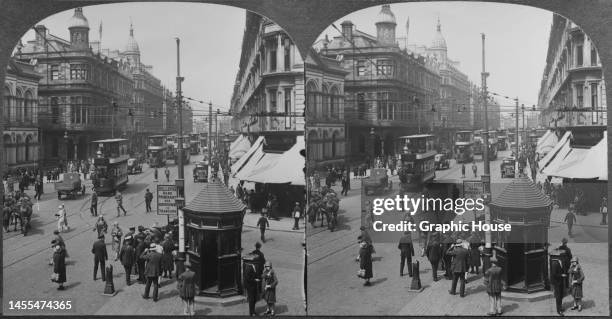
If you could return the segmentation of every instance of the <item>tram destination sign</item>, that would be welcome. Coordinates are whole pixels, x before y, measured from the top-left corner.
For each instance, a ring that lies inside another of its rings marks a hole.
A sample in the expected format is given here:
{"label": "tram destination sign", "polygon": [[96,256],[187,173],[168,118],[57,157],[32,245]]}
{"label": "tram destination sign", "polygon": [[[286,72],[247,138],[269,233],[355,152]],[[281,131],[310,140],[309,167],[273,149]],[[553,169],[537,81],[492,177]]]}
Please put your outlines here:
{"label": "tram destination sign", "polygon": [[157,215],[178,215],[178,208],[176,204],[176,199],[178,196],[178,190],[176,185],[157,185]]}

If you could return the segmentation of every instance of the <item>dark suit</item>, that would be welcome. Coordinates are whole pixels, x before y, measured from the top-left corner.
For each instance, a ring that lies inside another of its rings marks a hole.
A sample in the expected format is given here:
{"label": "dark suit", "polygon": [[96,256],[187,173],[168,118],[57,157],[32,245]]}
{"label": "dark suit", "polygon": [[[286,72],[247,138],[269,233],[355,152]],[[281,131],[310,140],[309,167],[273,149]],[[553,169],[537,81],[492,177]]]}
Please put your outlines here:
{"label": "dark suit", "polygon": [[468,268],[468,263],[469,251],[461,246],[455,246],[450,248],[446,253],[454,257],[451,264],[451,270],[453,273],[453,277],[451,289],[450,293],[455,295],[456,291],[457,281],[459,280],[461,281],[460,288],[460,295],[463,296],[465,295],[465,273]]}
{"label": "dark suit", "polygon": [[439,243],[435,242],[429,245],[428,245],[426,249],[426,253],[427,257],[431,264],[432,268],[432,272],[433,280],[437,282],[437,274],[438,266],[442,253],[442,251]]}
{"label": "dark suit", "polygon": [[108,258],[106,246],[102,238],[94,243],[92,250],[92,252],[94,255],[94,268],[93,277],[96,281],[98,266],[100,266],[102,275],[102,279],[104,282],[106,278],[105,273],[105,262]]}
{"label": "dark suit", "polygon": [[398,246],[398,250],[399,248],[401,252],[400,259],[401,257],[400,266],[400,274],[402,277],[405,263],[406,261],[408,265],[408,273],[411,278],[413,276],[412,269],[412,258],[414,255],[414,250],[411,235],[407,233],[407,235],[402,236],[400,240]]}
{"label": "dark suit", "polygon": [[245,287],[246,289],[249,306],[249,315],[256,315],[255,308],[255,304],[257,300],[258,292],[258,288],[259,286],[257,281],[258,277],[256,269],[253,265],[249,265],[245,267],[244,276]]}
{"label": "dark suit", "polygon": [[121,262],[124,267],[126,276],[126,284],[129,285],[131,284],[131,271],[133,266],[136,262],[136,253],[134,248],[130,245],[125,245],[124,243],[119,254],[119,258]]}
{"label": "dark suit", "polygon": [[[138,258],[137,263],[138,281],[142,283],[146,282],[145,273],[145,260],[141,258]],[[143,253],[145,250],[147,246],[143,239],[138,245],[137,244],[135,251],[136,251],[136,255],[140,257]]]}
{"label": "dark suit", "polygon": [[97,211],[98,197],[95,191],[92,192],[91,200],[90,211],[92,216],[96,216],[98,215]]}
{"label": "dark suit", "polygon": [[554,296],[556,300],[556,309],[558,313],[563,312],[562,301],[564,294],[564,284],[565,280],[563,268],[559,260],[553,260],[550,265],[551,269],[551,283],[553,287],[554,292]]}
{"label": "dark suit", "polygon": [[155,251],[146,251],[141,255],[141,259],[144,259],[146,262],[146,267],[144,271],[147,280],[144,295],[145,298],[148,298],[151,285],[152,284],[154,285],[153,294],[153,300],[156,301],[158,300],[158,291],[159,285],[158,280],[161,273],[161,267],[162,255]]}

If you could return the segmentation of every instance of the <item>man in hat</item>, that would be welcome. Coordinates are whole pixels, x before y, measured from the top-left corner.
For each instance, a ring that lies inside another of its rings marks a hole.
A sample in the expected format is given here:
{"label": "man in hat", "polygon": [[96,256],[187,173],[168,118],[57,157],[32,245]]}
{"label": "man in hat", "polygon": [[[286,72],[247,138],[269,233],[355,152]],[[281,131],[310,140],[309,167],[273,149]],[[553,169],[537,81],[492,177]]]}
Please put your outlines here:
{"label": "man in hat", "polygon": [[501,297],[502,283],[501,279],[502,271],[498,264],[498,260],[494,257],[490,259],[491,266],[484,274],[484,284],[486,288],[489,299],[490,308],[487,314],[490,316],[498,315],[498,316],[502,314]]}
{"label": "man in hat", "polygon": [[463,247],[463,239],[457,239],[456,244],[452,246],[446,253],[454,257],[451,263],[451,269],[453,273],[453,277],[451,289],[449,292],[451,295],[455,295],[456,291],[457,281],[460,280],[460,296],[463,297],[465,296],[465,274],[467,270],[469,251]]}
{"label": "man in hat", "polygon": [[144,293],[143,298],[148,299],[151,285],[153,284],[153,301],[157,303],[158,297],[158,292],[159,284],[158,280],[161,273],[161,264],[162,256],[157,250],[157,246],[155,243],[151,243],[149,249],[144,251],[140,257],[142,259],[146,261],[146,268],[144,271],[146,278],[146,284]]}
{"label": "man in hat", "polygon": [[131,239],[130,243],[134,248],[135,244],[133,243],[134,241],[135,229],[137,229],[133,226],[132,226],[128,228],[130,229],[129,230],[125,235],[124,239],[123,244],[126,244],[127,240],[125,239],[129,236]]}
{"label": "man in hat", "polygon": [[410,231],[405,231],[403,236],[400,239],[398,246],[401,252],[400,257],[401,258],[400,265],[400,276],[403,276],[403,271],[405,262],[407,261],[408,269],[408,273],[411,278],[413,276],[412,269],[412,258],[414,255],[414,250],[412,242],[412,239]]}
{"label": "man in hat", "polygon": [[572,231],[573,224],[577,221],[576,217],[571,208],[570,208],[563,221],[567,223],[568,231],[568,236],[573,238]]}
{"label": "man in hat", "polygon": [[302,213],[302,211],[299,202],[296,202],[295,205],[293,212],[294,223],[293,230],[299,230],[299,221],[301,217]]}
{"label": "man in hat", "polygon": [[563,317],[563,307],[562,302],[564,295],[564,289],[567,275],[565,273],[563,269],[563,265],[559,259],[553,259],[550,266],[551,270],[551,284],[553,288],[556,305],[556,310],[559,315]]}
{"label": "man in hat", "polygon": [[121,216],[120,215],[120,210],[123,210],[124,214],[125,217],[126,215],[126,211],[122,204],[122,196],[121,192],[117,191],[115,197],[115,199],[117,203],[117,217]]}
{"label": "man in hat", "polygon": [[92,192],[90,206],[90,211],[92,216],[97,216],[98,214],[97,210],[98,200],[98,196],[94,188]]}
{"label": "man in hat", "polygon": [[146,189],[145,195],[146,213],[148,213],[152,211],[151,207],[151,203],[153,199],[153,194],[148,190],[150,189]]}
{"label": "man in hat", "polygon": [[92,253],[94,256],[94,266],[93,281],[97,280],[97,274],[98,266],[100,266],[102,276],[102,280],[105,281],[106,278],[105,273],[105,263],[108,258],[106,247],[104,240],[104,235],[100,234],[97,241],[93,243]]}
{"label": "man in hat", "polygon": [[260,217],[257,223],[258,228],[259,226],[260,232],[260,238],[262,242],[265,242],[265,230],[270,227],[268,220],[265,216],[266,215],[262,212]]}
{"label": "man in hat", "polygon": [[131,235],[126,235],[124,239],[124,243],[120,251],[119,255],[119,259],[124,268],[126,276],[126,283],[128,286],[131,285],[131,274],[133,265],[136,263],[136,258],[137,258],[135,249],[132,245],[133,239]]}

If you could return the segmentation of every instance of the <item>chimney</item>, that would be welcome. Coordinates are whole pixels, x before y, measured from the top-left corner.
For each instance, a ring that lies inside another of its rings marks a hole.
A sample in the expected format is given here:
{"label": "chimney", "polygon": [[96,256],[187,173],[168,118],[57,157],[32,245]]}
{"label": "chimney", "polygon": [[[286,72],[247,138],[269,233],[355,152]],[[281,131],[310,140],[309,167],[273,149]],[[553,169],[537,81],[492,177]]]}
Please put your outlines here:
{"label": "chimney", "polygon": [[36,43],[40,45],[44,45],[44,42],[47,36],[47,28],[43,25],[38,25],[34,27],[36,33],[35,40],[36,38]]}
{"label": "chimney", "polygon": [[345,21],[341,23],[342,29],[342,33],[345,39],[352,41],[352,37],[353,25],[351,21],[345,20],[347,21]]}

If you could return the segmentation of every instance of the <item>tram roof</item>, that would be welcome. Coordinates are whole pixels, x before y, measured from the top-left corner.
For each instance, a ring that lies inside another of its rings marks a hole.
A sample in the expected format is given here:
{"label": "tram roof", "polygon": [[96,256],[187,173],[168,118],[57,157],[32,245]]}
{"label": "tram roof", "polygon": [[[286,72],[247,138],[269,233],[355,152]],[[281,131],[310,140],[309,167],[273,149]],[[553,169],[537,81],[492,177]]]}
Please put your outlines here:
{"label": "tram roof", "polygon": [[92,141],[91,143],[110,143],[117,142],[128,141],[127,139],[123,139],[117,138],[115,139],[108,139]]}
{"label": "tram roof", "polygon": [[415,135],[401,136],[397,138],[399,139],[416,138],[434,137],[434,135],[428,134],[417,134],[419,135]]}

